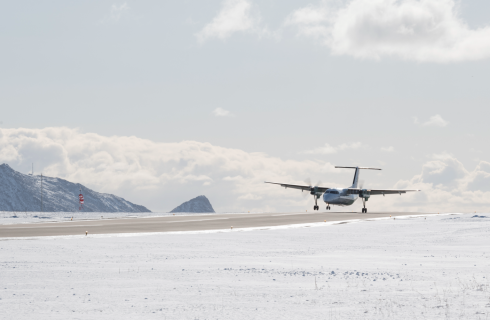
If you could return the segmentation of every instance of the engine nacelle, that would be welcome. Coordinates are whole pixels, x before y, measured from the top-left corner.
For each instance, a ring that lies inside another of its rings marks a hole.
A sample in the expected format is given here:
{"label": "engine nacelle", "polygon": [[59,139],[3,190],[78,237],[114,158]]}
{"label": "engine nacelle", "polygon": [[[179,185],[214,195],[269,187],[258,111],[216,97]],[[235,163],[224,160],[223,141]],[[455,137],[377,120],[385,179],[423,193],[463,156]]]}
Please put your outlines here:
{"label": "engine nacelle", "polygon": [[367,201],[369,199],[370,195],[370,191],[366,189],[361,189],[359,192],[359,197],[363,198]]}
{"label": "engine nacelle", "polygon": [[318,187],[315,186],[315,187],[310,188],[310,194],[313,195],[317,195],[318,193]]}
{"label": "engine nacelle", "polygon": [[318,199],[322,196],[323,193],[320,191],[319,191],[318,187],[314,187],[310,188],[310,194],[314,196]]}

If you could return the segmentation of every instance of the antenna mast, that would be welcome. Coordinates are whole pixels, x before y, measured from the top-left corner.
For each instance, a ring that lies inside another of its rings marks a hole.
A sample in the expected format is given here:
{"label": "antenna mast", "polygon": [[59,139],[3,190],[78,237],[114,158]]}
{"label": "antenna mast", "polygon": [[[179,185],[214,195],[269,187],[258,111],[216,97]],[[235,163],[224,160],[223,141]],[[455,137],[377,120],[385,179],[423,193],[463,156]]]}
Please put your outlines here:
{"label": "antenna mast", "polygon": [[42,176],[42,172],[41,174],[41,212],[43,212],[43,185]]}

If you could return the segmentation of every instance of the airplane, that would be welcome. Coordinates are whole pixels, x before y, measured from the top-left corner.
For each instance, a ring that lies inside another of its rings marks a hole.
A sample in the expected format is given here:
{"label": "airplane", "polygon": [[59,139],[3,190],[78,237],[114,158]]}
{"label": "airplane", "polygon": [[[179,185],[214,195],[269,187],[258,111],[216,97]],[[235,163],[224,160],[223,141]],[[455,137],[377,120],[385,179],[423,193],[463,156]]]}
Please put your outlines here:
{"label": "airplane", "polygon": [[327,205],[326,209],[330,211],[330,205],[345,206],[350,206],[359,198],[361,198],[363,202],[363,206],[362,213],[367,213],[366,203],[372,194],[373,195],[400,194],[408,192],[421,191],[419,190],[385,189],[365,189],[358,187],[360,169],[377,170],[382,170],[377,168],[361,167],[349,167],[337,166],[334,168],[342,168],[355,169],[354,179],[351,187],[345,188],[330,188],[315,186],[310,186],[286,184],[273,182],[266,182],[264,183],[276,184],[286,188],[299,189],[303,191],[309,191],[311,195],[313,195],[315,202],[314,210],[320,210],[317,201],[323,194],[323,200]]}

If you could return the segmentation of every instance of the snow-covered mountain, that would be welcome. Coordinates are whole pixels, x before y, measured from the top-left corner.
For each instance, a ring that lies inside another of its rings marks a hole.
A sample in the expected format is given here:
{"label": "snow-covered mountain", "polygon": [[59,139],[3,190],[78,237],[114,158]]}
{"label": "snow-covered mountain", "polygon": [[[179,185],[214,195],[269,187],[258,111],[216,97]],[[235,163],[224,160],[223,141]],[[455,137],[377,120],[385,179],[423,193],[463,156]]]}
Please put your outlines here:
{"label": "snow-covered mountain", "polygon": [[[79,184],[70,182],[63,179],[43,176],[42,180],[43,188],[43,211],[48,212],[56,212],[60,211],[71,212],[151,212],[146,207],[134,204],[118,196],[96,192]],[[26,175],[14,170],[7,164],[2,164],[0,167],[0,210],[5,211],[41,211],[41,177],[37,175]],[[78,200],[79,190],[81,186],[85,202],[82,210],[79,210]]]}
{"label": "snow-covered mountain", "polygon": [[183,212],[204,213],[213,213],[215,212],[211,204],[207,198],[203,195],[202,195],[185,202],[171,211],[171,213]]}

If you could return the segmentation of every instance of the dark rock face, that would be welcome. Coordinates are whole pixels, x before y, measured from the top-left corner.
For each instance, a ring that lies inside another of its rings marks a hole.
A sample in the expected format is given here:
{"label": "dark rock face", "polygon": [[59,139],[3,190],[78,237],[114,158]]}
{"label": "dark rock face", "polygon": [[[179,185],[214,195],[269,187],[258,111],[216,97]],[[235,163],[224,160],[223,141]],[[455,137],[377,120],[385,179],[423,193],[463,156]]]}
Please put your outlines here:
{"label": "dark rock face", "polygon": [[[63,179],[43,176],[43,211],[48,212],[152,212],[145,207],[134,204],[122,198],[109,194],[99,193],[81,185],[67,181]],[[0,165],[0,211],[41,211],[41,177],[36,175],[26,175],[16,171],[6,164]],[[81,186],[85,202],[82,210],[79,210],[78,200],[79,190]]]}
{"label": "dark rock face", "polygon": [[171,211],[169,212],[174,213],[180,212],[201,213],[213,213],[215,212],[211,204],[207,198],[203,195],[201,195],[182,204]]}

